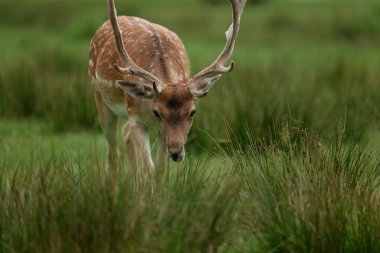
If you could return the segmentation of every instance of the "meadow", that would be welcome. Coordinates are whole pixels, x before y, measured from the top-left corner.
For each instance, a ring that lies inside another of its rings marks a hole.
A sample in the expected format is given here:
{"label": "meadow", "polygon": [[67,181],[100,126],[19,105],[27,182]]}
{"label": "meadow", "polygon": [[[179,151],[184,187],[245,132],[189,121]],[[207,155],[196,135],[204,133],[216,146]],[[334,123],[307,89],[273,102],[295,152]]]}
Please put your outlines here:
{"label": "meadow", "polygon": [[[380,252],[380,1],[306,1],[270,0],[255,4],[248,4],[243,14],[240,32],[232,58],[236,63],[236,69],[219,80],[206,98],[197,101],[198,112],[186,146],[188,155],[182,164],[169,163],[163,178],[132,180],[125,151],[119,137],[122,165],[121,174],[116,178],[108,171],[105,161],[105,141],[98,124],[95,105],[87,72],[89,42],[96,29],[108,18],[106,1],[0,0],[0,252],[282,252]],[[213,5],[203,0],[116,0],[119,15],[139,16],[168,27],[179,35],[187,49],[194,74],[212,61],[224,46],[224,33],[230,22],[230,11],[228,3]]]}

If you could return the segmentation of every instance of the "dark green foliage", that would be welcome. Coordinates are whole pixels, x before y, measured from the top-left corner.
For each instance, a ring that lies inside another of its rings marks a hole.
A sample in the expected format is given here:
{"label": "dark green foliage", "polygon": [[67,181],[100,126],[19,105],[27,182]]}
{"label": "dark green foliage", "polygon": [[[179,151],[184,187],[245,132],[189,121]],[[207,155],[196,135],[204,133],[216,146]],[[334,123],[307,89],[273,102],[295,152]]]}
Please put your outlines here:
{"label": "dark green foliage", "polygon": [[[209,132],[214,136],[224,136],[223,115],[237,135],[245,135],[245,130],[247,126],[252,130],[256,137],[260,137],[267,143],[278,140],[284,131],[283,127],[289,125],[295,128],[302,127],[310,129],[324,137],[328,137],[343,123],[349,133],[348,138],[355,139],[363,135],[366,130],[379,127],[378,101],[380,92],[380,86],[376,84],[380,78],[377,68],[373,68],[359,62],[353,63],[345,59],[332,59],[332,61],[311,66],[304,66],[290,62],[286,64],[275,63],[264,66],[258,64],[237,70],[234,76],[225,77],[210,93],[206,100],[199,103],[204,110],[216,113],[212,115],[208,114],[196,121],[196,126]],[[219,124],[207,124],[210,120]],[[202,111],[197,117],[202,117]],[[244,138],[239,139],[244,142]]]}
{"label": "dark green foliage", "polygon": [[1,71],[2,108],[1,112],[4,117],[37,117],[49,122],[50,129],[56,131],[60,131],[71,128],[93,128],[96,124],[94,103],[90,84],[86,72],[86,66],[82,65],[83,60],[77,56],[56,48],[35,48],[30,58],[21,58],[17,61],[6,65]]}

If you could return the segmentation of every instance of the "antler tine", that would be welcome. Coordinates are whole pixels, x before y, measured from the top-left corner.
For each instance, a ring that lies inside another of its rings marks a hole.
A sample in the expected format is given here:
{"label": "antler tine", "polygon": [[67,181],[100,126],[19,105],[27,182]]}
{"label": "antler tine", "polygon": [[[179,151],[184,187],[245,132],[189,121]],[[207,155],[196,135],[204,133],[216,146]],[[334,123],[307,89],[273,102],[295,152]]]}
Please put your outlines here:
{"label": "antler tine", "polygon": [[110,20],[113,30],[116,44],[118,53],[123,62],[126,66],[125,68],[117,66],[116,63],[114,66],[118,71],[124,74],[129,74],[138,76],[145,80],[152,85],[156,86],[155,91],[160,93],[162,89],[162,81],[152,74],[145,70],[141,68],[136,64],[134,62],[130,57],[125,48],[121,32],[118,24],[117,17],[117,12],[115,7],[114,0],[108,0],[109,8],[109,14]]}
{"label": "antler tine", "polygon": [[234,46],[236,38],[237,37],[240,25],[240,18],[247,0],[230,0],[232,6],[233,14],[233,22],[229,28],[226,32],[226,38],[227,40],[224,48],[217,58],[213,63],[197,74],[190,80],[189,85],[197,82],[207,78],[211,78],[218,75],[228,73],[232,71],[234,67],[234,63],[233,60],[228,67],[223,66],[226,63],[233,51]]}

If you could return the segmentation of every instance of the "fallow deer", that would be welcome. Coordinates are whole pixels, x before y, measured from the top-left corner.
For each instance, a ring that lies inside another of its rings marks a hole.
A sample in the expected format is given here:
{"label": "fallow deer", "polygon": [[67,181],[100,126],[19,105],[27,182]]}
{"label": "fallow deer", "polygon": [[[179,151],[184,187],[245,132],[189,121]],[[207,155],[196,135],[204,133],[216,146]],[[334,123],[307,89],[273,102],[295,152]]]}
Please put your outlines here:
{"label": "fallow deer", "polygon": [[128,119],[122,130],[124,142],[126,146],[131,166],[135,172],[143,164],[151,175],[155,166],[151,157],[149,138],[149,131],[158,130],[158,135],[156,161],[156,167],[161,174],[164,170],[167,151],[174,162],[178,162],[183,160],[185,156],[185,143],[196,112],[195,100],[207,95],[208,91],[223,74],[231,72],[235,66],[233,61],[228,67],[224,66],[232,53],[240,24],[240,19],[246,0],[231,0],[233,21],[226,34],[227,39],[224,49],[213,63],[197,74],[190,78],[190,71],[189,60],[184,45],[175,33],[162,26],[137,17],[123,16],[117,17],[116,9],[113,0],[108,0],[109,16],[110,20],[104,23],[96,32],[90,43],[90,59],[88,68],[96,103],[100,124],[106,139],[108,148],[107,153],[109,167],[117,172],[119,156],[117,148],[117,139],[118,117]]}

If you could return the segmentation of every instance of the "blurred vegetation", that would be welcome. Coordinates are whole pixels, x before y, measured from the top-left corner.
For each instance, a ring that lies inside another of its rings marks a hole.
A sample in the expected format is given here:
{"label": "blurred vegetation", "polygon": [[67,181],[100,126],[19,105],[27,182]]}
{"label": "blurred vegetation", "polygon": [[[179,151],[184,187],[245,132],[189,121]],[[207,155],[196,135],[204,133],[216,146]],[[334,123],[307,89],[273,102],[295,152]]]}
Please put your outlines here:
{"label": "blurred vegetation", "polygon": [[[202,131],[212,134],[216,139],[225,138],[224,120],[228,121],[235,133],[243,133],[247,124],[258,137],[277,138],[284,122],[290,122],[314,130],[322,135],[329,134],[343,121],[354,139],[367,130],[377,130],[379,126],[379,54],[377,48],[380,38],[380,1],[372,1],[365,5],[354,3],[328,3],[320,2],[310,3],[274,2],[252,7],[248,5],[243,15],[242,26],[233,58],[237,63],[236,71],[222,78],[206,99],[199,101],[200,112],[196,118],[193,134],[202,147],[211,141]],[[87,75],[88,53],[88,43],[97,27],[107,19],[106,1],[78,1],[74,2],[56,1],[1,1],[0,32],[11,35],[0,42],[1,57],[0,86],[0,116],[8,118],[19,118],[36,117],[48,122],[52,132],[81,128],[92,129],[97,126],[96,112]],[[228,3],[216,6],[202,5],[202,1],[185,1],[180,4],[170,1],[157,2],[145,1],[117,1],[119,13],[141,16],[164,25],[178,33],[185,43],[191,60],[193,74],[210,63],[220,51],[224,42],[223,34],[230,21],[230,11]]]}
{"label": "blurred vegetation", "polygon": [[[203,0],[204,2],[212,4],[222,4],[227,2],[223,0],[222,0]],[[247,3],[248,4],[260,4],[268,2],[268,0],[248,0]]]}

